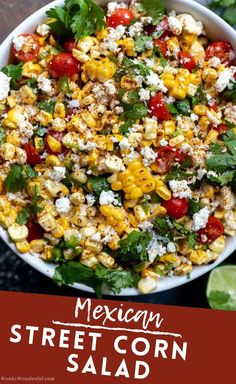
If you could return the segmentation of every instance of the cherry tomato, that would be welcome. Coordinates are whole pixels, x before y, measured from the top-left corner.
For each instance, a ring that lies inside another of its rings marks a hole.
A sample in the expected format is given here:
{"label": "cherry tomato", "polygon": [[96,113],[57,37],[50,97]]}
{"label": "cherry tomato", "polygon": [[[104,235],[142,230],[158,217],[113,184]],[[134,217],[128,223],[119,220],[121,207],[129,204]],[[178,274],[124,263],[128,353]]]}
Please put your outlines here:
{"label": "cherry tomato", "polygon": [[163,56],[166,56],[167,51],[167,47],[166,43],[162,40],[158,39],[154,39],[153,42],[154,46],[158,47],[160,51]]}
{"label": "cherry tomato", "polygon": [[34,221],[32,217],[28,220],[28,221],[26,225],[28,229],[29,233],[27,238],[28,242],[32,242],[31,241],[40,239],[43,237],[44,231],[41,226]]}
{"label": "cherry tomato", "polygon": [[187,199],[183,198],[176,198],[172,197],[170,200],[162,202],[162,206],[167,210],[167,214],[171,217],[175,219],[179,219],[186,215],[188,211],[189,203]]}
{"label": "cherry tomato", "polygon": [[22,42],[23,42],[22,46],[20,50],[18,50],[16,46],[13,43],[13,53],[16,58],[20,61],[26,62],[29,61],[34,61],[37,57],[40,49],[40,45],[38,36],[34,34],[25,33],[20,35],[19,34],[18,38],[22,38]]}
{"label": "cherry tomato", "polygon": [[67,53],[63,52],[65,53],[60,53],[54,57],[50,63],[50,67],[49,68],[51,75],[56,78],[61,78],[59,77],[66,76],[70,77],[73,75],[78,73],[80,69],[80,63],[75,59],[71,53]]}
{"label": "cherry tomato", "polygon": [[182,52],[181,50],[178,55],[180,62],[181,63],[183,68],[189,70],[191,73],[196,67],[196,63],[194,59],[191,54],[187,52]]}
{"label": "cherry tomato", "polygon": [[24,145],[24,150],[26,151],[27,159],[27,163],[30,165],[36,165],[42,162],[42,160],[39,153],[38,153],[33,145],[34,144],[28,143]]}
{"label": "cherry tomato", "polygon": [[155,32],[157,32],[158,34],[162,33],[161,34],[159,38],[159,39],[163,39],[166,37],[171,35],[171,31],[169,30],[169,26],[167,17],[165,17],[159,24],[155,26],[156,25],[148,25],[144,27],[144,31],[150,36],[151,35]]}
{"label": "cherry tomato", "polygon": [[185,157],[185,155],[179,151],[179,150],[174,147],[170,146],[164,146],[159,148],[158,147],[157,154],[156,163],[157,163],[162,174],[163,173],[167,173],[176,161],[180,163],[184,161]]}
{"label": "cherry tomato", "polygon": [[[66,149],[62,143],[62,140],[64,136],[64,132],[57,132],[53,130],[49,130],[48,133],[45,138],[45,147],[46,151],[50,154],[56,154],[63,153]],[[61,150],[60,152],[54,151],[50,148],[48,141],[48,140],[50,136],[54,138],[56,140],[61,143]]]}
{"label": "cherry tomato", "polygon": [[129,25],[134,18],[134,15],[132,11],[126,8],[119,8],[109,17],[107,21],[107,25],[110,27],[115,28],[119,25],[123,25],[124,26]]}
{"label": "cherry tomato", "polygon": [[206,243],[210,244],[224,233],[224,227],[220,220],[213,216],[210,216],[207,223],[206,227],[201,229],[197,232],[198,234],[198,241],[201,243]]}
{"label": "cherry tomato", "polygon": [[156,116],[159,120],[169,120],[171,119],[171,115],[169,112],[164,100],[162,92],[158,92],[160,93],[156,93],[150,100],[148,105],[152,115]]}
{"label": "cherry tomato", "polygon": [[210,105],[211,104],[207,104],[207,106],[209,109],[213,109],[216,113],[218,110],[218,103],[215,101],[214,100],[214,104]]}
{"label": "cherry tomato", "polygon": [[69,38],[71,39],[66,40],[63,45],[63,47],[67,52],[71,53],[73,49],[76,49],[76,43],[74,39],[73,38]]}
{"label": "cherry tomato", "polygon": [[220,123],[222,124],[217,125],[219,126],[214,127],[214,130],[218,131],[221,135],[222,134],[226,132],[227,130],[228,132],[228,128],[226,124]]}
{"label": "cherry tomato", "polygon": [[150,25],[152,24],[145,26],[144,28],[144,32],[148,35],[150,36],[151,35],[155,32],[156,28],[156,26],[154,25]]}
{"label": "cherry tomato", "polygon": [[230,43],[226,41],[222,41],[218,42],[214,42],[210,44],[206,50],[206,58],[207,62],[210,58],[216,57],[219,58],[222,64],[229,65],[231,64],[235,57],[235,53]]}

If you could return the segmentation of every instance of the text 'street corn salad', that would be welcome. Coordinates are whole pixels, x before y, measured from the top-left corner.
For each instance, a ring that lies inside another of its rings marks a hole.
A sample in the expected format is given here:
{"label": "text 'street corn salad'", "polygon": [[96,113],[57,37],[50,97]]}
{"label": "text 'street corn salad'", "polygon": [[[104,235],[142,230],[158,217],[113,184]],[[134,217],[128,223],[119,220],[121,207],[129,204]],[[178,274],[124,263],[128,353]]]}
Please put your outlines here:
{"label": "text 'street corn salad'", "polygon": [[122,288],[137,287],[141,293],[150,293],[165,276],[182,275],[191,276],[193,267],[213,262],[224,249],[226,237],[236,235],[236,209],[234,192],[236,188],[236,68],[233,64],[236,54],[228,41],[209,42],[202,23],[189,15],[166,11],[159,0],[130,1],[132,3],[112,2],[104,9],[89,0],[66,0],[64,6],[50,9],[44,22],[36,27],[35,33],[24,33],[14,37],[12,44],[13,62],[0,71],[0,192],[0,223],[7,231],[19,252],[36,254],[47,262],[57,263],[54,278],[59,284],[83,283],[93,288],[99,297],[102,283],[106,283],[114,293],[119,293]]}

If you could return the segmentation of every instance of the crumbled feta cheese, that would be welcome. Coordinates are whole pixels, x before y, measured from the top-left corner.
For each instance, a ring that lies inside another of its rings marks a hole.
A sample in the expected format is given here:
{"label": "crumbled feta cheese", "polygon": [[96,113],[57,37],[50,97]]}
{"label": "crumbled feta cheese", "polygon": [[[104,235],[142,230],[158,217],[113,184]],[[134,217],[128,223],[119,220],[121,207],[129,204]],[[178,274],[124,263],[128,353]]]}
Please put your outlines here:
{"label": "crumbled feta cheese", "polygon": [[134,160],[139,158],[140,156],[139,152],[132,150],[134,151],[132,151],[127,155],[126,155],[124,159],[126,164],[128,164],[134,161]]}
{"label": "crumbled feta cheese", "polygon": [[208,62],[208,66],[214,68],[218,68],[221,64],[221,62],[219,58],[217,57],[214,57],[210,58]]}
{"label": "crumbled feta cheese", "polygon": [[71,99],[68,103],[68,106],[72,108],[78,108],[80,105],[79,101],[76,99],[72,100]]}
{"label": "crumbled feta cheese", "polygon": [[199,120],[199,116],[194,113],[191,113],[190,117],[193,122],[198,121]]}
{"label": "crumbled feta cheese", "polygon": [[204,207],[198,212],[193,215],[193,225],[192,229],[195,231],[197,231],[202,228],[205,228],[208,221],[208,220],[210,213],[209,209],[206,207]]}
{"label": "crumbled feta cheese", "polygon": [[52,171],[50,173],[50,177],[52,180],[60,182],[61,180],[65,178],[66,172],[66,168],[61,166],[54,166]]}
{"label": "crumbled feta cheese", "polygon": [[151,41],[146,41],[145,46],[147,49],[152,49],[153,47],[153,42]]}
{"label": "crumbled feta cheese", "polygon": [[105,82],[104,81],[103,86],[104,86],[106,90],[109,95],[116,95],[117,91],[115,84],[113,80],[109,80]]}
{"label": "crumbled feta cheese", "polygon": [[13,42],[14,47],[17,52],[18,52],[22,49],[23,45],[27,42],[27,38],[25,36],[21,35],[14,37]]}
{"label": "crumbled feta cheese", "polygon": [[149,261],[152,262],[154,261],[157,256],[163,256],[166,252],[166,247],[161,244],[158,240],[156,236],[153,236],[153,237],[149,244],[147,249],[148,253]]}
{"label": "crumbled feta cheese", "polygon": [[114,235],[116,235],[116,231],[110,226],[106,226],[108,227],[103,228],[103,236],[105,236],[101,239],[102,243],[106,244],[110,242],[111,241],[112,241]]}
{"label": "crumbled feta cheese", "polygon": [[182,31],[183,26],[181,22],[182,21],[179,21],[177,17],[173,16],[169,16],[168,19],[168,21],[169,27],[172,33],[176,35],[180,35]]}
{"label": "crumbled feta cheese", "polygon": [[192,192],[188,185],[187,181],[185,180],[177,181],[179,180],[173,180],[169,181],[170,190],[172,190],[173,194],[174,197],[185,198],[191,198],[192,196]]}
{"label": "crumbled feta cheese", "polygon": [[142,33],[143,29],[143,23],[141,22],[136,22],[130,26],[128,30],[128,33],[130,37],[133,37],[138,36]]}
{"label": "crumbled feta cheese", "polygon": [[143,158],[143,162],[145,166],[149,166],[150,164],[154,163],[157,156],[157,152],[156,152],[152,149],[151,148],[146,146],[147,147],[142,148],[140,152]]}
{"label": "crumbled feta cheese", "polygon": [[235,124],[236,124],[236,106],[231,106],[233,107],[229,107],[225,109],[224,114],[226,119],[231,122]]}
{"label": "crumbled feta cheese", "polygon": [[171,253],[177,252],[176,251],[176,247],[174,243],[173,242],[169,242],[167,245],[167,251]]}
{"label": "crumbled feta cheese", "polygon": [[101,195],[100,193],[99,201],[100,205],[107,205],[111,204],[115,205],[119,205],[119,200],[117,198],[118,195],[116,194],[112,191],[102,191]]}
{"label": "crumbled feta cheese", "polygon": [[128,8],[128,4],[124,2],[116,2],[110,1],[112,2],[108,2],[107,7],[107,16],[111,16],[114,12],[116,10],[122,8],[122,9],[124,8]]}
{"label": "crumbled feta cheese", "polygon": [[94,205],[96,201],[96,197],[92,194],[87,194],[86,196],[86,200],[89,207],[93,206]]}
{"label": "crumbled feta cheese", "polygon": [[7,76],[7,75],[0,71],[0,101],[8,97],[8,96],[10,89],[10,84],[11,78]]}
{"label": "crumbled feta cheese", "polygon": [[120,143],[119,144],[120,150],[122,151],[126,151],[131,149],[131,146],[128,140],[128,138],[124,137]]}
{"label": "crumbled feta cheese", "polygon": [[150,98],[150,91],[143,88],[141,88],[138,93],[139,97],[140,97],[140,101],[148,101]]}
{"label": "crumbled feta cheese", "polygon": [[49,95],[52,95],[53,93],[52,81],[44,76],[42,73],[41,75],[39,75],[37,79],[38,87],[39,89]]}
{"label": "crumbled feta cheese", "polygon": [[49,25],[45,24],[40,24],[42,25],[38,25],[36,32],[41,36],[45,37],[46,36],[49,34],[50,30],[51,29]]}
{"label": "crumbled feta cheese", "polygon": [[207,111],[207,116],[212,123],[216,126],[220,124],[220,120],[210,111]]}
{"label": "crumbled feta cheese", "polygon": [[24,120],[24,118],[22,115],[22,121],[18,123],[18,127],[20,135],[27,138],[31,138],[32,137],[34,132],[34,128],[32,124],[28,121]]}
{"label": "crumbled feta cheese", "polygon": [[163,138],[164,139],[161,139],[159,143],[161,147],[162,146],[167,146],[168,145],[168,141],[167,140]]}
{"label": "crumbled feta cheese", "polygon": [[57,199],[55,203],[56,208],[58,212],[58,213],[65,214],[69,212],[71,206],[70,199],[66,197],[62,197],[64,198]]}
{"label": "crumbled feta cheese", "polygon": [[231,71],[228,69],[223,70],[225,71],[220,72],[217,81],[216,79],[215,87],[216,91],[220,93],[221,92],[227,87],[230,81],[231,77]]}
{"label": "crumbled feta cheese", "polygon": [[100,242],[101,240],[101,234],[98,232],[97,232],[91,236],[90,239],[94,241]]}
{"label": "crumbled feta cheese", "polygon": [[196,22],[196,21],[191,15],[187,14],[179,14],[177,17],[180,22],[182,25],[183,31],[186,32],[193,34],[195,34],[198,36],[202,34],[204,34],[203,26],[201,22]]}
{"label": "crumbled feta cheese", "polygon": [[109,29],[109,33],[107,37],[103,39],[103,41],[101,44],[102,51],[103,50],[107,50],[113,52],[118,52],[121,50],[118,47],[117,41],[124,37],[124,36],[126,29],[123,25],[119,25],[115,28],[111,28]]}
{"label": "crumbled feta cheese", "polygon": [[227,211],[233,209],[233,208],[235,204],[235,197],[233,193],[232,192],[231,188],[227,186],[224,186],[220,191],[220,205],[223,209]]}
{"label": "crumbled feta cheese", "polygon": [[167,88],[164,85],[163,80],[161,80],[157,74],[151,71],[149,75],[146,78],[145,82],[149,85],[155,87],[157,88],[155,89],[162,91],[163,93],[167,92]]}
{"label": "crumbled feta cheese", "polygon": [[138,223],[138,228],[139,228],[143,231],[149,230],[153,228],[153,224],[149,221],[145,221],[143,222],[139,224]]}

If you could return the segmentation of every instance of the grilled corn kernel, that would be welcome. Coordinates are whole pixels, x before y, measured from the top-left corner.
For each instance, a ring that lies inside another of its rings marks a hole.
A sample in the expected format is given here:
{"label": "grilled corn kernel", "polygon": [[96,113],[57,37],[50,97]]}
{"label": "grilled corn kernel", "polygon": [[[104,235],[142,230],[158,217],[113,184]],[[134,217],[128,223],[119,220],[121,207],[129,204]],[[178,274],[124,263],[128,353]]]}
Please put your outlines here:
{"label": "grilled corn kernel", "polygon": [[108,30],[106,29],[102,29],[104,30],[99,31],[96,33],[96,37],[98,40],[102,40],[108,36]]}
{"label": "grilled corn kernel", "polygon": [[112,78],[116,71],[116,65],[107,58],[105,57],[106,58],[96,59],[92,59],[86,62],[83,67],[84,74],[90,79],[93,80],[97,80],[103,83],[104,82]]}
{"label": "grilled corn kernel", "polygon": [[159,186],[156,188],[156,192],[163,200],[167,201],[171,199],[171,192],[164,184],[163,186]]}
{"label": "grilled corn kernel", "polygon": [[62,149],[62,147],[61,143],[52,136],[48,135],[47,139],[47,143],[50,148],[53,152],[60,153]]}
{"label": "grilled corn kernel", "polygon": [[223,235],[219,237],[210,244],[209,243],[209,248],[213,251],[217,253],[220,253],[224,250],[225,246],[225,238]]}
{"label": "grilled corn kernel", "polygon": [[52,114],[49,113],[44,111],[40,111],[37,116],[37,121],[41,124],[46,127],[48,125],[52,122],[53,119]]}
{"label": "grilled corn kernel", "polygon": [[214,83],[218,76],[217,71],[215,69],[207,67],[208,68],[203,69],[202,73],[202,77],[205,82],[211,85],[214,84]]}
{"label": "grilled corn kernel", "polygon": [[145,118],[143,122],[144,130],[144,135],[143,135],[145,139],[151,140],[155,140],[156,139],[158,126],[157,121],[153,119],[149,118]]}
{"label": "grilled corn kernel", "polygon": [[196,115],[201,116],[207,115],[208,109],[205,105],[197,104],[199,105],[195,105],[193,109],[193,111]]}
{"label": "grilled corn kernel", "polygon": [[53,236],[57,239],[58,239],[64,236],[65,229],[61,224],[57,223],[56,227],[51,232]]}
{"label": "grilled corn kernel", "polygon": [[59,166],[61,163],[58,157],[54,155],[48,155],[45,160],[46,165],[49,166]]}
{"label": "grilled corn kernel", "polygon": [[14,224],[13,224],[8,228],[8,232],[10,237],[14,242],[21,241],[25,240],[28,236],[29,232],[27,226],[23,225],[20,225],[16,223]]}
{"label": "grilled corn kernel", "polygon": [[138,288],[141,293],[146,294],[150,293],[151,292],[156,288],[157,284],[157,279],[153,277],[149,276],[146,277],[142,278],[141,278],[138,283]]}
{"label": "grilled corn kernel", "polygon": [[0,155],[4,160],[8,161],[13,160],[13,159],[15,155],[16,148],[13,144],[7,143],[5,143],[0,146]]}
{"label": "grilled corn kernel", "polygon": [[43,240],[32,240],[30,243],[30,250],[35,253],[41,253],[44,249],[44,247],[45,245]]}
{"label": "grilled corn kernel", "polygon": [[115,262],[114,258],[108,254],[104,252],[101,252],[98,256],[98,261],[103,264],[106,268],[112,268],[114,266]]}
{"label": "grilled corn kernel", "polygon": [[94,44],[94,41],[92,37],[88,36],[85,37],[80,39],[77,43],[77,48],[81,51],[85,53],[88,53]]}
{"label": "grilled corn kernel", "polygon": [[85,242],[85,249],[95,253],[100,253],[102,249],[103,245],[97,241],[92,240],[89,238],[87,238]]}
{"label": "grilled corn kernel", "polygon": [[58,118],[64,119],[66,116],[65,105],[62,103],[57,102],[55,106],[53,116],[55,119]]}
{"label": "grilled corn kernel", "polygon": [[169,145],[174,146],[176,146],[184,142],[185,141],[185,137],[183,135],[179,135],[169,140]]}
{"label": "grilled corn kernel", "polygon": [[20,241],[15,243],[16,247],[18,251],[18,252],[23,253],[29,252],[30,250],[30,245],[28,241],[26,240],[22,241]]}
{"label": "grilled corn kernel", "polygon": [[91,255],[86,255],[86,257],[84,257],[84,256],[85,250],[80,260],[81,263],[86,266],[90,268],[91,268],[95,267],[98,263],[98,260],[96,256],[91,252],[88,253]]}
{"label": "grilled corn kernel", "polygon": [[205,52],[204,48],[201,43],[197,40],[191,45],[189,52],[193,57],[197,64],[201,63],[203,61],[205,57]]}
{"label": "grilled corn kernel", "polygon": [[214,129],[211,129],[208,133],[204,142],[205,145],[210,145],[208,144],[216,142],[217,139],[219,135],[219,132]]}
{"label": "grilled corn kernel", "polygon": [[134,207],[134,213],[136,220],[140,223],[146,220],[147,218],[147,216],[143,209],[141,205],[138,205]]}
{"label": "grilled corn kernel", "polygon": [[162,123],[162,128],[164,129],[164,133],[166,136],[170,136],[175,132],[176,126],[175,122],[172,120],[167,120]]}
{"label": "grilled corn kernel", "polygon": [[16,128],[18,123],[20,123],[23,119],[23,108],[20,106],[17,105],[9,111],[7,115],[7,117],[3,122],[4,126],[5,126],[8,128]]}
{"label": "grilled corn kernel", "polygon": [[76,49],[73,49],[72,54],[73,52],[73,55],[79,62],[84,63],[88,62],[90,59],[89,55],[88,55],[80,50]]}
{"label": "grilled corn kernel", "polygon": [[12,144],[17,147],[21,146],[20,145],[20,139],[17,132],[16,131],[12,131],[14,132],[9,133],[6,138],[6,142]]}
{"label": "grilled corn kernel", "polygon": [[42,72],[43,74],[44,69],[38,64],[34,64],[34,63],[30,61],[25,63],[24,63],[22,67],[22,76],[29,78],[38,77]]}
{"label": "grilled corn kernel", "polygon": [[49,213],[45,213],[45,214],[41,216],[38,220],[38,222],[43,229],[47,232],[49,232],[53,230],[57,227],[57,223],[54,217]]}
{"label": "grilled corn kernel", "polygon": [[25,85],[20,88],[20,93],[23,103],[30,105],[34,105],[37,100],[37,96],[33,91],[28,85]]}
{"label": "grilled corn kernel", "polygon": [[179,276],[186,275],[192,272],[193,268],[192,265],[185,263],[183,264],[182,264],[176,268],[175,269],[174,274],[175,272],[175,275]]}
{"label": "grilled corn kernel", "polygon": [[204,251],[200,249],[201,250],[192,250],[188,256],[187,254],[187,256],[192,263],[197,265],[201,265],[207,263],[208,257],[207,253]]}

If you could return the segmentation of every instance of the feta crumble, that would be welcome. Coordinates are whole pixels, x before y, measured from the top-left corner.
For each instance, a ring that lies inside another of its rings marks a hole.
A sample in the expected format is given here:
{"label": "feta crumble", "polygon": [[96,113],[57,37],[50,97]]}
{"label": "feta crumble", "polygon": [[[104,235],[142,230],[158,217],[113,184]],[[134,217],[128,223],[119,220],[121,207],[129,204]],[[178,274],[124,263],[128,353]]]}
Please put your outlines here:
{"label": "feta crumble", "polygon": [[61,166],[54,166],[52,171],[50,173],[50,177],[52,180],[60,182],[61,180],[65,178],[66,172],[66,168]]}
{"label": "feta crumble", "polygon": [[57,199],[55,203],[56,208],[58,213],[65,214],[69,212],[71,206],[70,199],[66,197],[62,197],[64,198]]}
{"label": "feta crumble", "polygon": [[7,76],[7,75],[2,72],[0,72],[0,101],[8,97],[8,96],[10,89],[10,84],[11,78]]}
{"label": "feta crumble", "polygon": [[154,150],[149,147],[145,147],[141,149],[141,152],[140,152],[143,158],[143,162],[145,166],[149,166],[150,164],[154,163],[156,158],[157,158],[157,154]]}
{"label": "feta crumble", "polygon": [[96,201],[96,197],[92,194],[87,194],[86,196],[86,200],[89,207],[93,206],[94,205]]}
{"label": "feta crumble", "polygon": [[198,212],[193,215],[193,225],[192,229],[195,231],[197,231],[202,228],[205,228],[208,221],[208,220],[210,213],[209,209],[206,207],[204,207]]}
{"label": "feta crumble", "polygon": [[150,91],[143,88],[141,88],[138,93],[139,97],[140,97],[140,101],[144,101],[144,102],[149,100],[150,98]]}
{"label": "feta crumble", "polygon": [[50,31],[50,26],[46,24],[40,24],[42,25],[38,25],[36,32],[41,36],[44,37],[48,35]]}
{"label": "feta crumble", "polygon": [[99,198],[99,204],[102,205],[107,205],[111,204],[115,205],[119,205],[119,202],[117,198],[117,194],[116,194],[112,191],[102,191]]}
{"label": "feta crumble", "polygon": [[53,93],[52,81],[44,76],[44,74],[40,74],[37,79],[38,87],[40,90],[49,95],[52,95]]}
{"label": "feta crumble", "polygon": [[14,47],[17,52],[19,52],[22,48],[25,43],[26,45],[27,39],[25,36],[21,35],[18,36],[14,37],[13,42]]}
{"label": "feta crumble", "polygon": [[173,180],[169,181],[170,190],[172,190],[173,194],[174,197],[185,198],[191,198],[192,196],[192,192],[188,185],[187,181],[185,180],[177,181],[179,180]]}
{"label": "feta crumble", "polygon": [[163,93],[167,92],[167,88],[164,85],[163,80],[161,80],[157,74],[152,71],[151,70],[150,75],[147,76],[145,81],[146,83],[147,84],[154,87],[158,90],[162,91]]}

